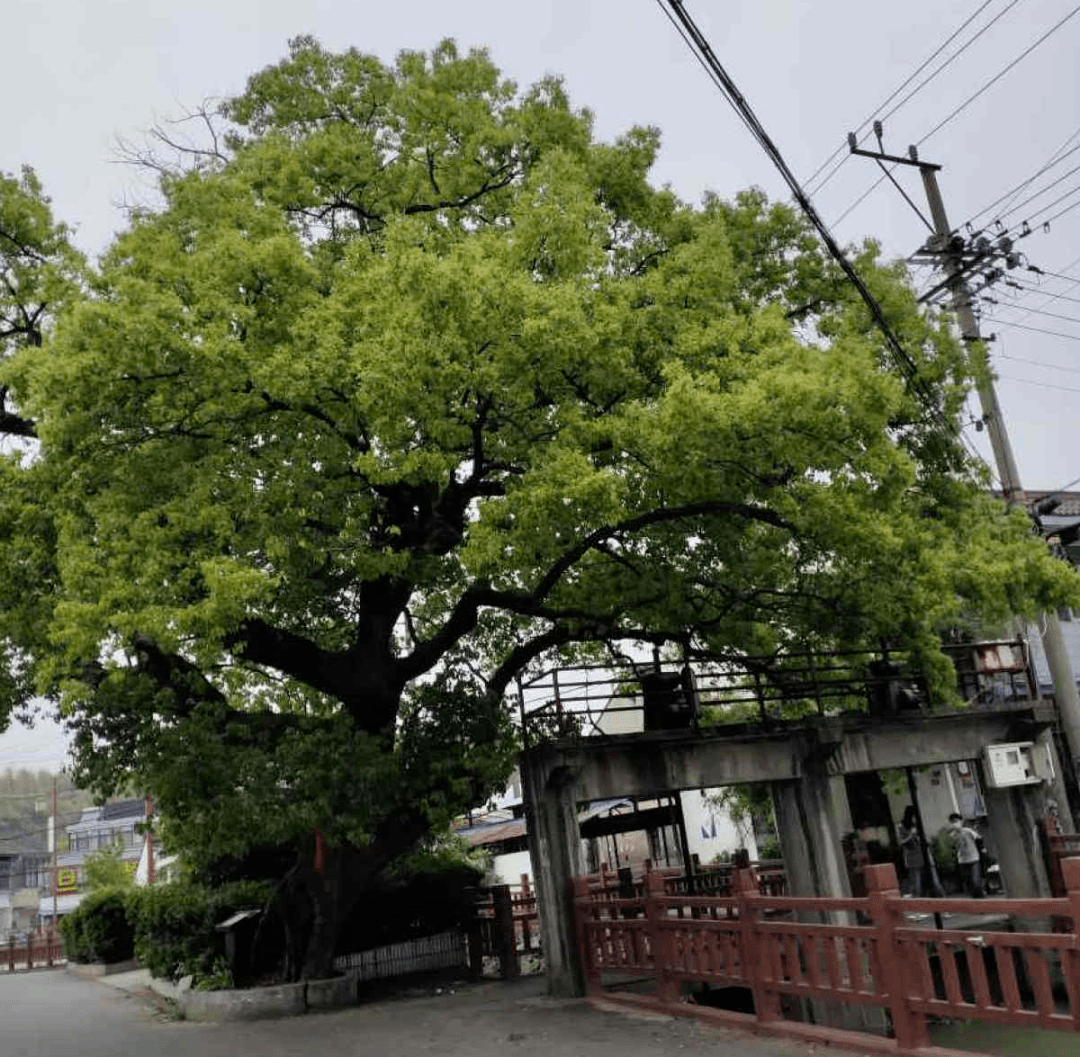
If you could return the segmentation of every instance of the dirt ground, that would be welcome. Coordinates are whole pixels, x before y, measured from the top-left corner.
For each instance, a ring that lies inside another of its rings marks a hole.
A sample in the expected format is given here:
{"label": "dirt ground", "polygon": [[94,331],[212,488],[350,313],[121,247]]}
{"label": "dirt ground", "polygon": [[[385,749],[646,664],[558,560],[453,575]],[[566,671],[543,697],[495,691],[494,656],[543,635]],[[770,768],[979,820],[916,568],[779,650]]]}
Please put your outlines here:
{"label": "dirt ground", "polygon": [[0,980],[0,1054],[4,1057],[308,1057],[326,1054],[335,1057],[620,1057],[805,1057],[827,1048],[708,1027],[693,1020],[598,1011],[581,1001],[548,999],[543,977],[525,978],[511,983],[445,984],[378,999],[351,1008],[284,1019],[210,1025],[176,1019],[168,1004],[145,992],[121,990],[102,980],[86,979],[56,969],[50,972],[10,974]]}
{"label": "dirt ground", "polygon": [[[576,1057],[666,1057],[671,1054],[723,1057],[801,1057],[818,1052],[819,1047],[783,1040],[762,1039],[743,1032],[706,1027],[691,1019],[634,1015],[597,1011],[581,1001],[548,999],[545,979],[533,978],[510,983],[483,983],[431,996],[388,1000],[325,1016],[327,1029],[334,1024],[334,1044],[342,1055],[390,1054],[394,1057],[414,1057],[436,1053],[443,1057],[551,1057],[564,1054]],[[314,1027],[315,1017],[307,1020]]]}

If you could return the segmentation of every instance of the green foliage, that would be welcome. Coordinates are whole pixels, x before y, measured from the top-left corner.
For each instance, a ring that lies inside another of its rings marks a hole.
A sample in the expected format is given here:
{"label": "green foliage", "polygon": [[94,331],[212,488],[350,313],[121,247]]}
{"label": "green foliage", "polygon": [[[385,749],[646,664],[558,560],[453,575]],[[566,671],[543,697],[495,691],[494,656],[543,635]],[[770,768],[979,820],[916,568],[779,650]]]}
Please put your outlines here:
{"label": "green foliage", "polygon": [[937,866],[941,870],[948,871],[954,869],[957,863],[956,843],[949,829],[946,827],[939,830],[929,841],[931,853]]}
{"label": "green foliage", "polygon": [[85,964],[93,961],[93,955],[83,931],[83,919],[76,910],[60,918],[59,929],[63,942],[65,956],[70,961],[81,964]]}
{"label": "green foliage", "polygon": [[122,859],[123,845],[116,845],[98,849],[86,857],[82,869],[86,891],[92,892],[102,889],[122,889],[134,887],[136,864]]}
{"label": "green foliage", "polygon": [[473,872],[477,884],[485,876],[491,864],[489,853],[482,847],[472,847],[463,839],[450,831],[428,837],[421,847],[396,861],[388,870],[388,875],[403,878],[422,876],[438,876],[452,872]]}
{"label": "green foliage", "polygon": [[154,976],[174,980],[191,974],[194,984],[217,978],[224,953],[224,938],[214,927],[240,908],[265,906],[272,894],[272,886],[262,882],[236,882],[217,888],[209,888],[192,884],[174,883],[136,889],[129,893],[129,912],[133,918],[136,953],[142,966],[149,969]]}
{"label": "green foliage", "polygon": [[[766,784],[727,785],[705,798],[712,806],[727,813],[741,837],[744,845],[748,843],[749,837],[755,835],[758,827],[766,829],[775,835],[777,829],[771,792]],[[764,843],[758,842],[758,859],[774,857],[763,854]]]}
{"label": "green foliage", "polygon": [[111,963],[128,960],[134,956],[135,950],[134,926],[129,917],[128,891],[117,888],[104,888],[87,894],[76,909],[61,920],[60,927],[67,956],[73,961]]}
{"label": "green foliage", "polygon": [[[41,438],[37,460],[0,459],[0,717],[24,706],[35,691],[59,700],[76,734],[77,778],[101,793],[137,774],[196,870],[260,844],[305,846],[316,828],[331,846],[363,849],[368,878],[506,781],[515,746],[503,694],[515,675],[585,643],[670,640],[738,652],[895,642],[926,669],[938,700],[951,694],[949,666],[937,647],[942,628],[1080,601],[1080,579],[987,494],[951,429],[986,358],[951,338],[946,320],[924,315],[901,267],[882,264],[869,244],[857,263],[920,370],[919,388],[898,379],[880,334],[797,213],[754,192],[693,208],[647,182],[659,133],[640,127],[605,145],[553,77],[519,93],[480,50],[463,54],[451,42],[386,63],[352,50],[337,55],[299,37],[283,61],[258,73],[223,110],[223,149],[161,179],[161,206],[135,215],[87,283],[66,282],[57,321],[0,366],[0,376]],[[75,274],[62,240],[45,254],[59,277]],[[40,189],[0,189],[41,204]]]}

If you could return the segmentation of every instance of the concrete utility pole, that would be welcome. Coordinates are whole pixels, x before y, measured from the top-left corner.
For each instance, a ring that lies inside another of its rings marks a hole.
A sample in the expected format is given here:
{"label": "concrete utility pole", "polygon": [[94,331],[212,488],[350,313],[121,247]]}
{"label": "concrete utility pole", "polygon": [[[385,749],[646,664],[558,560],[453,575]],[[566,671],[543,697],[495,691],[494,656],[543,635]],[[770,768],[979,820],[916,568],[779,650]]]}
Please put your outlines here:
{"label": "concrete utility pole", "polygon": [[[918,167],[921,175],[931,215],[933,234],[927,245],[935,256],[944,261],[946,277],[942,287],[948,289],[964,342],[982,341],[980,329],[974,313],[965,275],[996,251],[987,244],[973,254],[961,238],[954,235],[948,221],[936,176],[940,166],[919,160],[915,148],[911,147],[907,158],[859,149],[853,133],[848,135],[851,152],[873,158],[884,169],[884,161]],[[1066,738],[1075,776],[1080,780],[1080,700],[1057,614],[1047,611],[1043,616],[1042,643],[1053,681],[1055,698]],[[977,387],[981,408],[1006,502],[1023,504],[1025,500],[1019,474],[992,378],[988,378]],[[874,131],[881,146],[881,124],[875,121]],[[1007,254],[1011,246],[995,250]]]}
{"label": "concrete utility pole", "polygon": [[[1055,698],[1065,733],[1075,774],[1080,778],[1080,700],[1057,614],[1048,610],[1043,616],[1042,643],[1053,681]],[[959,320],[963,341],[982,341],[978,322],[971,307],[971,299],[954,255],[950,250],[951,232],[933,168],[919,166],[939,246],[945,258],[953,307]],[[1024,492],[992,378],[988,376],[978,387],[978,394],[1004,496],[1008,503],[1024,503]]]}
{"label": "concrete utility pole", "polygon": [[58,840],[58,807],[57,782],[55,774],[53,778],[52,803],[52,823],[50,837],[52,860],[51,866],[52,888],[52,928],[54,932],[57,928],[58,923],[57,916],[58,880],[57,850]]}

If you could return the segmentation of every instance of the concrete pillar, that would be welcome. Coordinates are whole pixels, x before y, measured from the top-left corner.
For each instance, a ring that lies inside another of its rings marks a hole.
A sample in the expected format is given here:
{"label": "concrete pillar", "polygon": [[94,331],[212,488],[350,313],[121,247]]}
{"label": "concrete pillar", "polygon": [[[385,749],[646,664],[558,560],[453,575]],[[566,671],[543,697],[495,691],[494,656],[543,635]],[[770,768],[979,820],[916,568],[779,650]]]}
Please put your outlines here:
{"label": "concrete pillar", "polygon": [[800,896],[850,896],[850,890],[841,837],[852,828],[843,776],[828,776],[823,768],[811,767],[802,779],[771,783],[774,806],[789,894]]}
{"label": "concrete pillar", "polygon": [[[804,778],[772,783],[772,794],[789,894],[799,896],[849,897],[851,892],[841,839],[852,826],[843,775],[829,775],[818,755],[806,759]],[[870,1007],[854,1009],[819,1000],[800,1000],[791,1013],[808,1022],[841,1028],[883,1034],[885,1029],[883,1011]],[[825,921],[839,925],[854,925],[853,915],[846,912],[799,912],[798,919],[811,922]]]}
{"label": "concrete pillar", "polygon": [[1051,889],[1044,863],[1039,834],[1040,821],[1045,813],[1046,790],[1041,786],[1017,786],[1003,789],[983,788],[989,827],[987,843],[998,855],[1005,896],[1009,898],[1050,898]]}
{"label": "concrete pillar", "polygon": [[521,766],[532,869],[538,903],[543,950],[550,994],[561,997],[579,997],[585,994],[584,979],[570,903],[571,878],[585,873],[578,819],[575,775],[566,767],[548,765],[542,751],[523,754]]}
{"label": "concrete pillar", "polygon": [[1048,759],[1054,775],[1048,782],[1045,792],[1048,798],[1052,798],[1056,805],[1058,822],[1062,833],[1069,834],[1076,832],[1061,761],[1056,746],[1051,728],[1046,727],[1036,737],[1033,751]]}

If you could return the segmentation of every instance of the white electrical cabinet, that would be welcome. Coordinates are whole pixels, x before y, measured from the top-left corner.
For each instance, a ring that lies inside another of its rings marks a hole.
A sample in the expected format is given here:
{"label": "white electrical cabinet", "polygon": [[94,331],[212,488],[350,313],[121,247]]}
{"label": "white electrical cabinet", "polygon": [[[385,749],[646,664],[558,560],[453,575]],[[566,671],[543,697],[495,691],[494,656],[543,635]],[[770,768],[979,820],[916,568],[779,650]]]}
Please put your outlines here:
{"label": "white electrical cabinet", "polygon": [[993,788],[1003,788],[1022,785],[1040,784],[1048,775],[1044,773],[1046,769],[1038,759],[1033,742],[1019,742],[987,745],[983,749],[985,775],[988,785]]}

